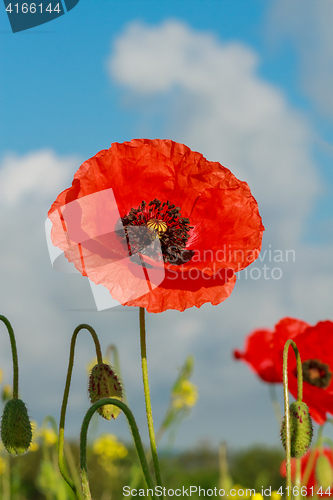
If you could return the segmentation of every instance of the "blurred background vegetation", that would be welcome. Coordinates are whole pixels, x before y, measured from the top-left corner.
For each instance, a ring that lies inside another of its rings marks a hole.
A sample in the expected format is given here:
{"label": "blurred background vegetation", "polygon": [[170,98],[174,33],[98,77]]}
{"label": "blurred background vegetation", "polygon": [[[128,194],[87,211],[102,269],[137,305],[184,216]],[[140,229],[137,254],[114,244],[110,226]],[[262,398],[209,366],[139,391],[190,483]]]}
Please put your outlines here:
{"label": "blurred background vegetation", "polygon": [[[0,498],[4,500],[71,500],[73,496],[58,471],[56,459],[56,444],[49,445],[41,444],[36,451],[29,451],[26,455],[14,458],[9,456],[5,451],[1,450]],[[103,434],[88,447],[88,468],[91,491],[95,500],[117,500],[123,498],[123,486],[132,484],[139,465],[135,449],[119,442],[115,436]],[[207,443],[203,443],[197,448],[179,453],[161,454],[161,467],[164,485],[169,489],[196,486],[207,489],[220,486],[220,477],[219,450]],[[260,493],[262,487],[276,490],[284,484],[284,479],[280,476],[279,469],[284,456],[282,448],[272,448],[261,446],[257,446],[242,450],[229,450],[228,461],[230,477],[233,487],[254,488]],[[77,443],[70,442],[70,450],[75,462],[75,467],[78,474],[78,463],[79,451]],[[146,488],[140,473],[139,482],[135,484],[136,489]],[[45,453],[45,446],[47,446],[47,457]]]}

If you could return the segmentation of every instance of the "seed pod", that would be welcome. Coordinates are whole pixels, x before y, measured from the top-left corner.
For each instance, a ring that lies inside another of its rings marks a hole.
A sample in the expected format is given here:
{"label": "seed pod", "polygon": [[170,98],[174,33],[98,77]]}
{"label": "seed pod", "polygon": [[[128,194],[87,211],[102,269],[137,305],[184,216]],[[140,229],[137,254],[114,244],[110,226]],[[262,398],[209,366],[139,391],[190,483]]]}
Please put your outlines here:
{"label": "seed pod", "polygon": [[20,455],[26,452],[30,445],[32,438],[32,430],[26,406],[22,400],[18,399],[11,399],[6,404],[3,412],[1,424],[1,439],[7,451],[13,455]]}
{"label": "seed pod", "polygon": [[[312,420],[307,405],[303,402],[296,401],[291,404],[289,408],[290,422],[290,433],[291,457],[298,458],[302,457],[306,452],[310,446],[313,434]],[[286,448],[286,435],[285,416],[281,426],[281,438],[284,448]]]}
{"label": "seed pod", "polygon": [[332,468],[330,462],[327,457],[322,453],[318,458],[316,464],[315,473],[318,484],[320,486],[325,490],[331,486],[333,482],[333,475]]}
{"label": "seed pod", "polygon": [[[94,366],[89,377],[89,385],[88,390],[91,403],[94,403],[104,398],[115,398],[121,401],[123,400],[123,391],[121,383],[118,377],[109,365],[101,363]],[[96,411],[107,420],[115,419],[119,414],[121,410],[116,405],[104,405]]]}

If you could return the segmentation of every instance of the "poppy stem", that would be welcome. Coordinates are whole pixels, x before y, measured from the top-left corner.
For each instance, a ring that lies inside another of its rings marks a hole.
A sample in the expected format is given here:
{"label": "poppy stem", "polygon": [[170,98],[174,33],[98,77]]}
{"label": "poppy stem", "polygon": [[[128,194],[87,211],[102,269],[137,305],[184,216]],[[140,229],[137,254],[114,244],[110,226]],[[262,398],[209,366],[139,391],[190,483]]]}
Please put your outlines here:
{"label": "poppy stem", "polygon": [[298,458],[296,460],[296,464],[295,483],[295,491],[297,492],[294,497],[296,499],[294,500],[298,500],[300,499],[301,483],[301,460],[302,459]]}
{"label": "poppy stem", "polygon": [[159,486],[163,485],[162,484],[159,466],[154,429],[151,405],[149,384],[148,377],[147,355],[146,348],[146,339],[145,316],[145,308],[140,307],[139,311],[140,329],[141,360],[142,364],[142,371],[145,399],[147,419],[149,434],[152,455],[155,473],[156,481]]}
{"label": "poppy stem", "polygon": [[269,384],[269,392],[271,401],[276,419],[279,425],[281,425],[282,419],[282,414],[279,402],[277,396],[275,384]]}
{"label": "poppy stem", "polygon": [[297,362],[297,371],[298,393],[297,401],[302,401],[303,393],[303,380],[301,358],[297,346],[293,340],[289,339],[285,344],[283,354],[283,382],[284,394],[285,416],[286,442],[286,478],[287,500],[290,500],[292,495],[291,468],[291,450],[290,419],[289,400],[288,383],[288,354],[289,346],[291,345],[295,354]]}
{"label": "poppy stem", "polygon": [[[120,365],[118,349],[117,349],[116,345],[112,344],[111,344],[107,346],[105,354],[105,358],[107,363],[111,365],[114,369],[115,373],[119,376],[121,380],[123,380],[122,373]],[[124,403],[128,405],[128,402],[125,390],[123,393],[123,399]]]}
{"label": "poppy stem", "polygon": [[312,448],[310,455],[305,468],[302,481],[302,486],[306,486],[309,480],[311,474],[314,468],[315,463],[316,459],[316,453],[318,446],[322,441],[323,437],[322,439],[323,429],[325,424],[319,426],[317,435],[317,439],[316,443]]}
{"label": "poppy stem", "polygon": [[1,315],[0,316],[0,320],[6,325],[7,329],[10,339],[12,355],[13,365],[13,396],[12,394],[13,399],[18,399],[18,380],[19,374],[18,359],[16,343],[14,332],[10,322],[9,321],[5,316]]}
{"label": "poppy stem", "polygon": [[87,412],[84,418],[81,429],[80,440],[80,462],[81,480],[84,500],[91,500],[91,496],[88,479],[86,458],[87,436],[89,424],[93,415],[101,406],[108,405],[115,405],[123,411],[128,421],[141,465],[147,487],[149,490],[151,498],[156,499],[154,492],[155,490],[153,481],[149,471],[149,467],[147,461],[138,428],[134,417],[131,411],[126,404],[119,400],[114,398],[103,398],[92,405]]}
{"label": "poppy stem", "polygon": [[82,499],[81,495],[73,481],[68,476],[64,458],[64,441],[65,419],[68,401],[70,387],[74,361],[75,344],[78,333],[83,329],[87,329],[92,336],[94,341],[98,363],[103,363],[101,349],[98,337],[94,329],[89,324],[82,324],[76,327],[72,335],[70,350],[69,362],[65,387],[62,404],[60,418],[59,426],[58,449],[58,461],[59,469],[63,477],[73,491],[78,500]]}

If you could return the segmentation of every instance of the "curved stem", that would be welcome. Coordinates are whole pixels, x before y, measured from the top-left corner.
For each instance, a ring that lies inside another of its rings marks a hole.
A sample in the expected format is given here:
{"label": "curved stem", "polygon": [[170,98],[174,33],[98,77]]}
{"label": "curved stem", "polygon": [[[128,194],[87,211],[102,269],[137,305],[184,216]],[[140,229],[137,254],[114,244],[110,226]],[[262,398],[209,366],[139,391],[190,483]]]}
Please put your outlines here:
{"label": "curved stem", "polygon": [[285,344],[283,354],[283,385],[284,393],[285,415],[286,448],[286,479],[287,495],[287,499],[290,500],[291,496],[292,487],[291,476],[291,455],[290,432],[290,417],[289,404],[288,381],[288,350],[290,345],[292,346],[296,357],[297,363],[297,372],[298,390],[298,394],[297,401],[302,401],[303,393],[303,384],[302,367],[300,355],[297,346],[293,340],[289,339]]}
{"label": "curved stem", "polygon": [[64,458],[64,439],[65,419],[70,387],[72,373],[73,369],[76,338],[79,332],[83,329],[87,329],[92,336],[95,344],[97,359],[98,363],[102,363],[102,356],[100,344],[95,330],[89,324],[82,324],[76,327],[72,335],[70,350],[69,362],[65,387],[62,404],[60,418],[59,427],[58,450],[58,461],[60,472],[75,494],[78,499],[81,500],[81,496],[72,480],[69,477],[67,473]]}
{"label": "curved stem", "polygon": [[55,418],[51,415],[48,415],[43,418],[42,426],[46,425],[45,426],[49,423],[50,423],[52,428],[55,433],[55,434],[58,438],[58,429],[57,424]]}
{"label": "curved stem", "polygon": [[5,316],[1,315],[0,314],[0,319],[6,326],[9,334],[11,345],[12,356],[13,364],[13,399],[18,399],[18,380],[19,374],[18,359],[16,343],[14,332],[12,327],[9,321]]}
{"label": "curved stem", "polygon": [[80,438],[80,462],[81,480],[84,498],[84,500],[91,500],[91,496],[88,479],[86,459],[87,437],[88,429],[90,421],[93,415],[101,406],[111,404],[119,407],[124,413],[130,426],[136,448],[148,489],[150,490],[150,496],[154,499],[156,498],[154,492],[154,485],[149,470],[137,424],[131,411],[126,404],[114,398],[104,398],[95,403],[90,407],[85,416],[82,424]]}
{"label": "curved stem", "polygon": [[147,419],[149,434],[152,455],[155,473],[156,481],[160,487],[162,485],[157,452],[153,421],[151,405],[149,384],[148,377],[147,355],[146,350],[146,340],[145,317],[145,308],[140,307],[139,313],[140,325],[140,336],[141,354],[142,370],[143,382],[145,398]]}

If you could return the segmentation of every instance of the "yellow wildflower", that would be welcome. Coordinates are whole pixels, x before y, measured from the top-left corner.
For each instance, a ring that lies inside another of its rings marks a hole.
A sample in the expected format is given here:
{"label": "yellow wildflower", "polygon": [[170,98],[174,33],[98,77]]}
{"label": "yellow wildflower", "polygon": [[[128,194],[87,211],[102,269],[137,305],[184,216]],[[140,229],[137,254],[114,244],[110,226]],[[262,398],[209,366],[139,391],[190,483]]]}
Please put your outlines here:
{"label": "yellow wildflower", "polygon": [[263,496],[259,493],[254,493],[256,494],[252,495],[251,499],[254,500],[263,500]]}
{"label": "yellow wildflower", "polygon": [[3,402],[5,402],[9,401],[12,397],[12,389],[11,385],[7,384],[5,384],[2,389],[2,392],[1,397]]}
{"label": "yellow wildflower", "polygon": [[44,427],[40,430],[39,434],[44,440],[45,444],[49,447],[54,445],[57,441],[57,435],[54,430],[53,428],[48,427]]}
{"label": "yellow wildflower", "polygon": [[276,491],[272,491],[271,496],[271,500],[281,500],[281,495],[275,490]]}
{"label": "yellow wildflower", "polygon": [[28,451],[30,451],[34,452],[38,450],[39,446],[38,441],[37,443],[36,439],[38,436],[38,425],[36,421],[31,421],[32,436],[32,440],[30,445],[28,449]]}
{"label": "yellow wildflower", "polygon": [[197,403],[198,395],[197,386],[188,380],[185,379],[181,381],[179,386],[176,391],[173,392],[172,397],[172,404],[175,408],[179,409],[188,407],[192,407]]}
{"label": "yellow wildflower", "polygon": [[106,433],[96,438],[93,444],[93,452],[97,455],[104,459],[105,458],[111,461],[114,460],[124,458],[128,452],[125,446],[117,440],[117,437],[108,433]]}

